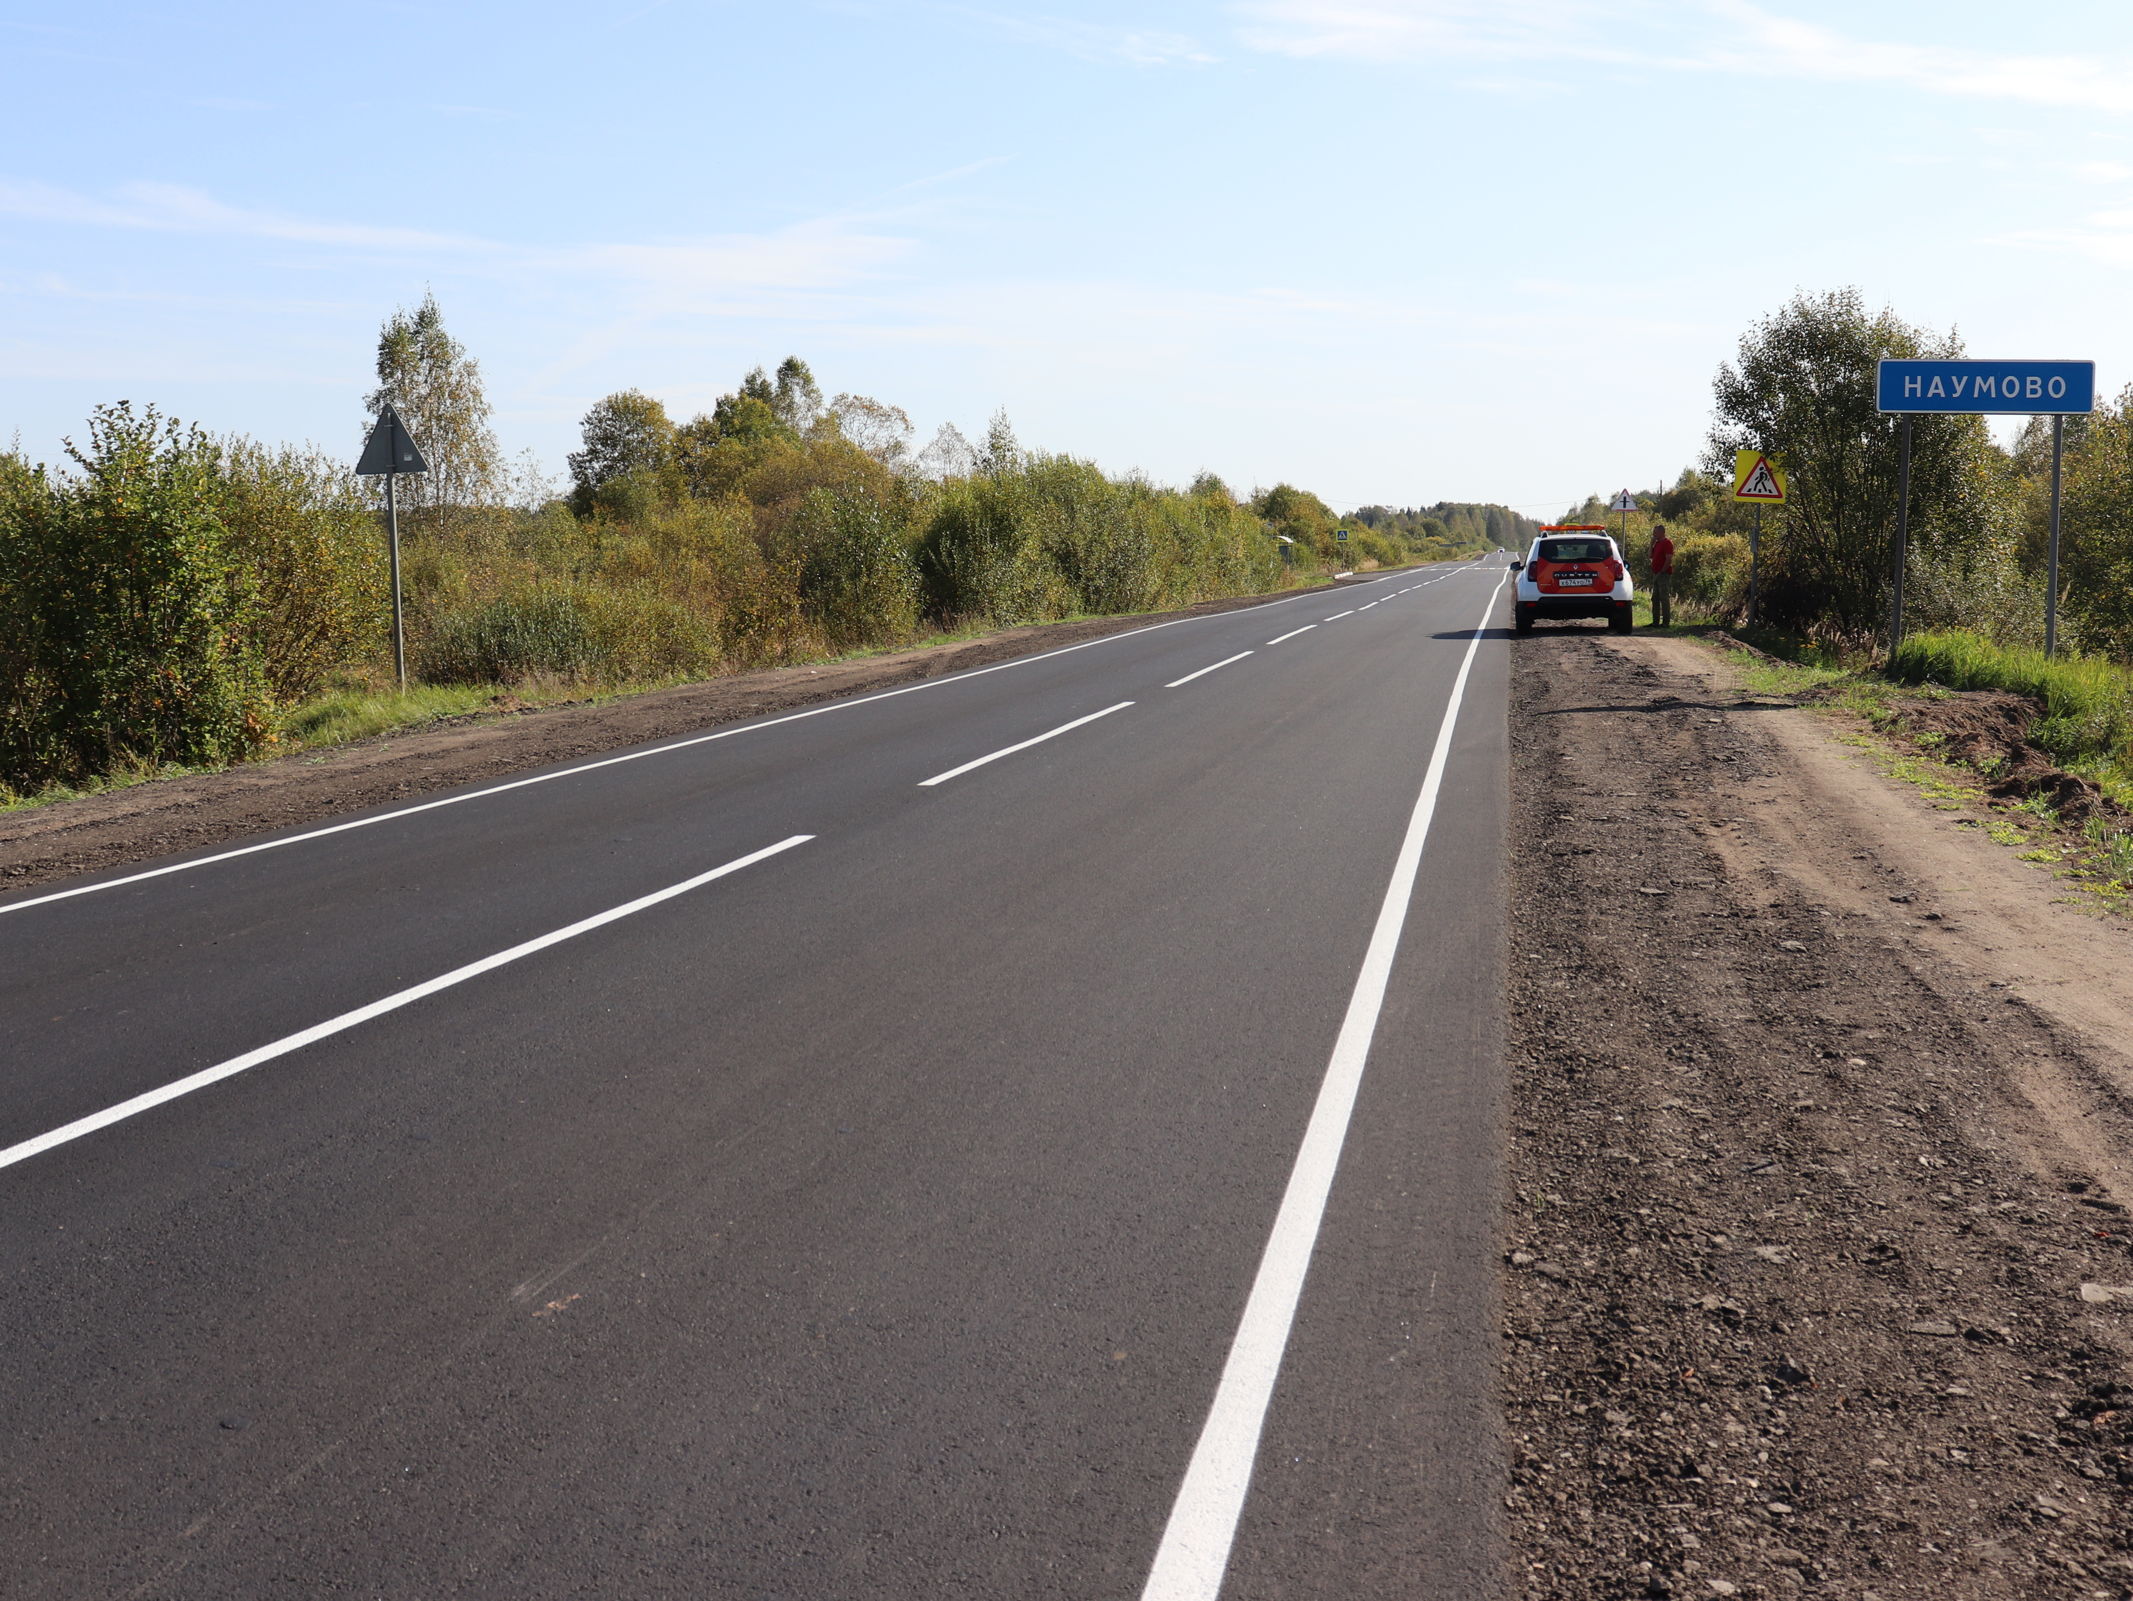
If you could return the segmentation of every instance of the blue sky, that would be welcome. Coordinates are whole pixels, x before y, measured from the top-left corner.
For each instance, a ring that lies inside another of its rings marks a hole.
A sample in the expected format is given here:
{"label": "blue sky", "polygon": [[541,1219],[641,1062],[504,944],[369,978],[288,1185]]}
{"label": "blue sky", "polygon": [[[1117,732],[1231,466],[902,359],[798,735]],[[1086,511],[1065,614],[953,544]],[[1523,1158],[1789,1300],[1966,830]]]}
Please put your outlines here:
{"label": "blue sky", "polygon": [[1486,498],[1552,512],[1586,491],[1656,481],[1698,455],[1713,373],[1748,323],[1800,289],[1854,284],[1915,322],[1961,328],[1974,354],[2095,358],[2106,394],[2133,379],[2133,9],[2119,0],[1935,0],[1267,0],[1046,8],[843,0],[382,4],[1,5],[0,434],[49,459],[96,402],[131,397],[215,428],[354,449],[378,323],[430,287],[485,371],[501,440],[559,475],[585,407],[613,389],[643,387],[685,417],[756,365],[801,353],[829,389],[867,393],[975,434],[1003,406],[1027,442],[1178,482],[1207,467],[1240,486],[1297,481],[1338,504]]}

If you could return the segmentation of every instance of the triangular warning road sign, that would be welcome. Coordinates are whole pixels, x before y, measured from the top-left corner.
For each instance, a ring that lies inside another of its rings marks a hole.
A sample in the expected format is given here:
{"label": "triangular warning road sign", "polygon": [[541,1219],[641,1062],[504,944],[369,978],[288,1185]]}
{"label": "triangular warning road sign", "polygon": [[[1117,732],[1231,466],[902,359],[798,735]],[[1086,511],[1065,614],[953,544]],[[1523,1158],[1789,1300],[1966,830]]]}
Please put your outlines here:
{"label": "triangular warning road sign", "polygon": [[358,476],[371,476],[400,473],[427,473],[427,464],[392,406],[388,404],[383,408],[366,444],[356,469]]}
{"label": "triangular warning road sign", "polygon": [[1746,465],[1746,471],[1739,473],[1733,497],[1737,500],[1782,504],[1786,499],[1786,488],[1773,462],[1767,454],[1755,453],[1751,464],[1748,460],[1749,453],[1742,452],[1740,465]]}
{"label": "triangular warning road sign", "polygon": [[1610,502],[1608,509],[1615,512],[1631,512],[1639,509],[1632,493],[1625,488],[1618,492],[1617,496]]}

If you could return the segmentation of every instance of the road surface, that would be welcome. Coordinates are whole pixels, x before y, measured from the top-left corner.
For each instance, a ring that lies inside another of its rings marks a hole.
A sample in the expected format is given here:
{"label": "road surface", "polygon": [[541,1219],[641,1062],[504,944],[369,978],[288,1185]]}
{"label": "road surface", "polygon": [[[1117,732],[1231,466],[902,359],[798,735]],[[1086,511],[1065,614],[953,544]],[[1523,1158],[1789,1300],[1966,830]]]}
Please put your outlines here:
{"label": "road surface", "polygon": [[1496,1262],[1506,669],[1501,562],[1439,566],[1144,631],[298,832],[0,899],[0,1440],[0,1590],[13,1597],[608,1596],[754,1598],[1489,1596],[1499,1583]]}

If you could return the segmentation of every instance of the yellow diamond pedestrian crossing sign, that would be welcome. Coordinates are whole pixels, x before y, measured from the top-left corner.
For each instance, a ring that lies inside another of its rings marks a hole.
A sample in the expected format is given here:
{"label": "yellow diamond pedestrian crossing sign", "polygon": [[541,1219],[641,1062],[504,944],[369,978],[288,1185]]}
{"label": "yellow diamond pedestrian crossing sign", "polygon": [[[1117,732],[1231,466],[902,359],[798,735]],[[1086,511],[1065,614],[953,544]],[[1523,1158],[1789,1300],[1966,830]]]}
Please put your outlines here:
{"label": "yellow diamond pedestrian crossing sign", "polygon": [[1743,450],[1736,453],[1735,470],[1732,496],[1735,500],[1759,504],[1785,504],[1787,497],[1786,482],[1776,463],[1767,453],[1753,450]]}

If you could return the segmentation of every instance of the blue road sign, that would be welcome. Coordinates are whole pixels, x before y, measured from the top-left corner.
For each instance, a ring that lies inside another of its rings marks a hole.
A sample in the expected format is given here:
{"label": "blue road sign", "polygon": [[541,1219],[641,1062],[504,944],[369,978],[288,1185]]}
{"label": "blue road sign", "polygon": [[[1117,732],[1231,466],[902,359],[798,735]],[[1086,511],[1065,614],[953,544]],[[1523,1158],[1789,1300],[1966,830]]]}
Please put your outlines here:
{"label": "blue road sign", "polygon": [[1884,413],[2081,414],[2094,410],[2094,363],[2089,361],[1985,360],[1903,360],[1880,360],[1878,367],[1878,409]]}

